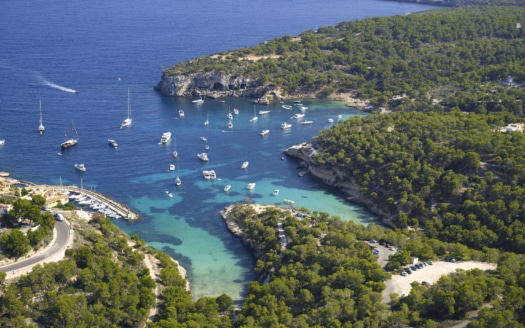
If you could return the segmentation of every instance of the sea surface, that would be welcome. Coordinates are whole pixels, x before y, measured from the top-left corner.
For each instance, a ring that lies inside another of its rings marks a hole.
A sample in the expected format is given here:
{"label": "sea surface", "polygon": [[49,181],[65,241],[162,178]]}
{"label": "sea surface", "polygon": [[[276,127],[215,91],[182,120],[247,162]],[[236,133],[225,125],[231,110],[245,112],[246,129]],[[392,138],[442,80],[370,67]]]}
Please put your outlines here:
{"label": "sea surface", "polygon": [[[311,139],[318,131],[349,117],[363,114],[340,103],[304,100],[302,104],[307,107],[305,119],[315,121],[310,125],[302,125],[290,116],[300,112],[297,105],[288,111],[277,104],[255,107],[249,99],[206,100],[199,106],[190,99],[164,97],[152,89],[160,79],[162,69],[181,61],[256,44],[285,35],[296,35],[306,30],[366,17],[402,14],[434,8],[424,5],[372,0],[349,0],[190,1],[164,0],[64,1],[18,0],[0,2],[0,138],[7,141],[0,148],[0,171],[9,171],[14,178],[45,184],[72,184],[101,192],[129,205],[143,216],[143,220],[131,224],[122,220],[114,222],[128,234],[137,234],[154,247],[168,252],[187,269],[194,297],[217,296],[225,292],[237,301],[241,300],[247,284],[255,278],[251,271],[255,261],[252,256],[227,230],[218,212],[230,204],[247,202],[284,205],[284,199],[294,200],[295,204],[363,223],[374,221],[374,217],[359,207],[346,202],[340,191],[326,186],[308,176],[298,177],[297,161],[283,155],[283,149]],[[77,146],[61,152],[59,144],[72,134],[72,122],[78,131],[79,141]],[[129,88],[133,125],[124,129],[118,128],[127,111]],[[40,100],[46,132],[43,136],[37,133]],[[211,169],[217,172],[218,180],[204,181],[202,171]],[[174,134],[169,144],[159,145],[161,134],[169,130]],[[233,118],[233,129],[227,127],[227,113],[235,108],[241,112]],[[197,153],[205,151],[205,145],[209,145],[209,163],[204,163],[197,158]],[[250,123],[250,118],[260,110],[270,110],[270,114]],[[75,163],[85,163],[87,171],[81,174],[73,168]],[[107,138],[116,139],[120,146],[115,150],[108,145]],[[284,131],[280,128],[282,122],[293,123],[292,129]],[[175,187],[175,176],[181,176],[183,186]],[[243,161],[250,161],[247,170],[240,169]],[[245,189],[249,182],[257,183],[253,190]],[[261,129],[270,129],[266,137],[260,136]],[[176,164],[176,171],[167,172],[170,164]],[[175,149],[179,154],[178,161],[171,155]],[[226,184],[232,186],[229,192],[222,190]],[[178,117],[180,108],[185,112],[184,118]],[[271,195],[274,189],[281,190],[278,196]],[[166,191],[172,191],[173,197],[167,197]],[[201,135],[207,138],[207,143],[200,140]]]}

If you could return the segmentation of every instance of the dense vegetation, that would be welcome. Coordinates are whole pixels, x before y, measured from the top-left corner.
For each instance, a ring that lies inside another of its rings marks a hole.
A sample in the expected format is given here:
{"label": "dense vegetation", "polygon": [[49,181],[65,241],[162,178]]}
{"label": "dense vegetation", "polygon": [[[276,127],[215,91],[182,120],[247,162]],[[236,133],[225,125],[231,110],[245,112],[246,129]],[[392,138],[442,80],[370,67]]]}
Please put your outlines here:
{"label": "dense vegetation", "polygon": [[[523,115],[524,88],[509,88],[500,84],[508,75],[513,76],[516,83],[523,83],[525,79],[525,41],[523,28],[517,28],[517,23],[524,23],[525,7],[473,7],[438,10],[402,16],[379,17],[357,21],[344,22],[334,26],[320,28],[316,31],[307,31],[296,37],[286,36],[265,42],[257,46],[197,59],[177,64],[164,72],[169,76],[213,71],[246,76],[256,80],[262,85],[272,85],[283,90],[284,94],[295,95],[316,93],[318,97],[325,97],[335,92],[354,93],[356,97],[371,100],[378,105],[387,105],[400,110],[434,110],[437,102],[452,106],[458,105],[465,110],[480,112],[508,110],[518,115]],[[246,60],[247,55],[261,56],[257,61]]]}
{"label": "dense vegetation", "polygon": [[[243,308],[237,317],[236,327],[401,327],[407,326],[424,327],[439,327],[438,321],[466,318],[467,312],[483,308],[478,320],[472,322],[471,327],[524,327],[525,318],[522,314],[524,309],[525,265],[523,256],[510,253],[500,254],[497,250],[486,248],[482,251],[476,251],[459,244],[443,242],[426,236],[420,231],[396,231],[373,225],[366,226],[342,221],[337,217],[331,217],[326,213],[310,212],[303,207],[299,211],[310,214],[305,218],[299,218],[287,210],[269,208],[258,215],[249,205],[236,205],[231,212],[231,216],[244,232],[244,237],[261,255],[256,267],[260,273],[272,275],[267,284],[252,282]],[[428,260],[460,255],[468,259],[498,262],[498,270],[485,273],[479,270],[460,271],[450,276],[444,276],[429,289],[415,281],[409,296],[392,295],[391,310],[384,302],[381,294],[389,275],[377,264],[369,246],[364,241],[374,238],[394,244],[402,250],[394,256],[404,265],[410,262],[413,256]],[[286,249],[281,251],[278,228],[281,222],[287,241]]]}

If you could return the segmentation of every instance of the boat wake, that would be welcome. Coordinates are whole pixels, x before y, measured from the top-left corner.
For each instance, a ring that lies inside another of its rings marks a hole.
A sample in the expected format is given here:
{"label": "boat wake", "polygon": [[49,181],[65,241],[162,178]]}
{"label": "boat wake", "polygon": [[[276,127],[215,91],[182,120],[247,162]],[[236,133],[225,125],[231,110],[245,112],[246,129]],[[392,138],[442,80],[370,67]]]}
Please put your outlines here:
{"label": "boat wake", "polygon": [[43,84],[55,89],[66,92],[71,93],[79,93],[77,90],[69,88],[62,86],[59,85],[49,81],[42,77],[41,76],[41,80]]}

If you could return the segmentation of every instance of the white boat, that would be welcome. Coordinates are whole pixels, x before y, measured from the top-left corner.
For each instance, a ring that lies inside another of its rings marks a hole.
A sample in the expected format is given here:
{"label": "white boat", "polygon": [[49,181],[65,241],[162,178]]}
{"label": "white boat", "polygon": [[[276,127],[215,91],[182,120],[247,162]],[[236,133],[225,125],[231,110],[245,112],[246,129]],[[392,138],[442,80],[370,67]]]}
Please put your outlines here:
{"label": "white boat", "polygon": [[230,122],[228,122],[228,128],[231,129],[233,128],[233,124],[230,120]]}
{"label": "white boat", "polygon": [[112,147],[117,148],[118,146],[118,142],[117,144],[116,140],[112,139],[108,139],[109,146],[110,144]]}
{"label": "white boat", "polygon": [[292,108],[292,106],[290,105],[282,105],[282,108],[289,110],[293,109]]}
{"label": "white boat", "polygon": [[280,192],[279,189],[275,189],[272,194],[272,195],[277,196],[279,193]]}
{"label": "white boat", "polygon": [[248,161],[244,161],[241,166],[242,169],[246,169],[248,167],[249,163]]}
{"label": "white boat", "polygon": [[238,115],[239,114],[239,110],[236,108],[234,108],[233,111],[235,115]]}
{"label": "white boat", "polygon": [[161,137],[160,142],[161,144],[165,144],[169,142],[171,138],[172,134],[169,130],[168,132],[164,132]]}
{"label": "white boat", "polygon": [[227,116],[229,120],[232,120],[233,118],[233,116],[231,112],[228,112]]}
{"label": "white boat", "polygon": [[209,145],[205,145],[205,150],[209,150],[210,146],[209,148]]}
{"label": "white boat", "polygon": [[289,129],[293,126],[292,125],[286,122],[283,122],[281,125],[281,129],[286,130],[284,129]]}
{"label": "white boat", "polygon": [[213,170],[203,170],[203,178],[206,180],[215,180],[216,178],[216,172]]}
{"label": "white boat", "polygon": [[173,152],[174,153],[172,153],[174,158],[177,159],[178,159],[178,153],[175,149]]}
{"label": "white boat", "polygon": [[201,104],[205,101],[201,98],[198,99],[194,100],[191,102],[197,104]]}
{"label": "white boat", "polygon": [[166,191],[167,196],[169,197],[173,197],[173,193],[172,195],[171,191]]}
{"label": "white boat", "polygon": [[227,185],[224,187],[224,191],[227,192],[231,189],[231,185]]}
{"label": "white boat", "polygon": [[207,138],[203,136],[201,136],[200,139],[202,142],[207,142]]}
{"label": "white boat", "polygon": [[293,119],[300,119],[304,117],[306,115],[304,114],[297,113],[295,114],[290,118]]}
{"label": "white boat", "polygon": [[252,182],[248,184],[246,188],[249,190],[251,190],[255,187],[256,183],[254,182]]}
{"label": "white boat", "polygon": [[177,112],[179,113],[179,117],[183,118],[185,115],[183,110],[181,109]]}
{"label": "white boat", "polygon": [[181,177],[176,177],[175,181],[175,185],[178,186],[180,186],[182,183],[181,179],[179,178]]}
{"label": "white boat", "polygon": [[38,129],[39,134],[43,134],[45,132],[45,128],[43,124],[42,117],[41,100],[40,102],[40,117]]}
{"label": "white boat", "polygon": [[174,171],[175,169],[175,165],[174,164],[170,164],[169,167],[169,171]]}
{"label": "white boat", "polygon": [[284,203],[289,204],[291,205],[295,203],[293,200],[284,199]]}
{"label": "white boat", "polygon": [[265,111],[262,110],[258,112],[260,116],[261,115],[266,115],[270,113],[270,111],[268,110],[263,110]]}
{"label": "white boat", "polygon": [[304,112],[309,108],[305,106],[301,106],[300,109],[303,113]]}
{"label": "white boat", "polygon": [[309,120],[305,120],[300,123],[303,125],[309,125],[313,123],[313,121]]}
{"label": "white boat", "polygon": [[342,119],[342,115],[340,113],[337,117],[339,120]]}
{"label": "white boat", "polygon": [[127,117],[126,119],[122,121],[120,128],[122,128],[127,127],[132,125],[131,107],[130,102],[130,92],[128,87],[128,102],[127,113]]}
{"label": "white boat", "polygon": [[204,120],[204,125],[207,126],[209,125],[209,115],[207,112],[207,116],[205,122]]}
{"label": "white boat", "polygon": [[5,139],[0,139],[0,145],[4,145],[5,143]]}
{"label": "white boat", "polygon": [[256,114],[256,110],[254,105],[254,114],[252,118],[251,117],[250,122],[254,122],[258,120],[258,116]]}
{"label": "white boat", "polygon": [[74,166],[78,171],[85,172],[86,170],[86,168],[84,164],[82,163],[78,163],[80,164],[74,164]]}
{"label": "white boat", "polygon": [[260,134],[261,136],[265,136],[269,134],[270,130],[269,129],[266,129],[262,130]]}
{"label": "white boat", "polygon": [[202,152],[204,153],[199,153],[198,152],[197,157],[203,161],[207,162],[208,160],[209,162],[209,159],[206,153]]}
{"label": "white boat", "polygon": [[60,144],[60,146],[62,149],[66,149],[75,146],[78,142],[79,138],[78,136],[78,132],[77,132],[73,122],[71,122],[71,126],[72,132],[75,136],[76,134],[76,139],[73,135],[73,137],[69,139],[67,139],[67,135],[65,132],[64,136],[65,140],[64,142]]}
{"label": "white boat", "polygon": [[329,118],[328,121],[329,123],[333,123],[334,122],[333,118]]}

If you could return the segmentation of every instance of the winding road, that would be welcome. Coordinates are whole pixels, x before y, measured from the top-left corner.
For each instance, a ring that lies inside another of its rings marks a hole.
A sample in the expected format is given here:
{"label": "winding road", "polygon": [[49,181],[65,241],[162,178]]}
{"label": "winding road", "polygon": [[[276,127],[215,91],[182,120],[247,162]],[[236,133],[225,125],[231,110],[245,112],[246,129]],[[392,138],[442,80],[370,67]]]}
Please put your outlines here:
{"label": "winding road", "polygon": [[72,232],[69,225],[64,221],[57,221],[54,230],[54,237],[50,244],[45,248],[39,251],[27,258],[21,259],[16,262],[7,264],[0,267],[0,272],[4,272],[7,274],[6,279],[12,279],[31,271],[32,267],[38,264],[48,262],[55,262],[62,259],[69,244],[72,239]]}

